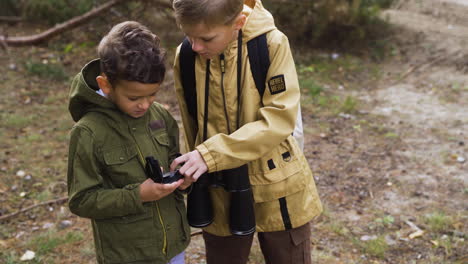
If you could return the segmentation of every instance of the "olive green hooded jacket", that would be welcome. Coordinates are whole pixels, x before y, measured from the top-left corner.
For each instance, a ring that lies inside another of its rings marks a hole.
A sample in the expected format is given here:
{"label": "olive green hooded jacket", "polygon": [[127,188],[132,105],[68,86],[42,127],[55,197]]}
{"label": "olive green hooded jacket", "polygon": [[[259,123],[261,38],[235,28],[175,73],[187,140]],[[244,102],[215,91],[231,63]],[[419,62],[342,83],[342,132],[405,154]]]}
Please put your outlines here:
{"label": "olive green hooded jacket", "polygon": [[[309,165],[292,134],[295,125],[300,97],[300,91],[294,62],[287,37],[275,27],[272,15],[262,6],[261,1],[245,1],[244,12],[248,18],[242,30],[241,94],[237,94],[237,77],[238,45],[236,40],[230,43],[223,53],[225,58],[225,74],[221,70],[221,62],[219,56],[210,60],[207,138],[203,143],[202,136],[204,121],[206,60],[197,54],[195,61],[195,67],[198,115],[197,120],[192,119],[188,111],[181,82],[179,58],[180,46],[177,50],[174,66],[175,85],[183,122],[186,141],[190,150],[197,149],[201,154],[208,167],[208,172],[225,170],[248,164],[250,180],[255,202],[254,206],[257,231],[262,232],[278,231],[298,227],[305,224],[321,213],[322,207]],[[265,91],[262,98],[256,87],[250,68],[246,42],[266,32],[270,62],[266,80]],[[214,222],[204,229],[210,233],[223,236],[230,235],[228,223],[229,207],[229,194],[221,188],[211,188],[210,193],[212,198],[214,211]],[[241,125],[236,129],[237,116]]]}
{"label": "olive green hooded jacket", "polygon": [[190,232],[187,222],[183,195],[177,191],[157,201],[142,203],[139,194],[139,186],[146,178],[143,164],[145,156],[153,156],[158,159],[165,172],[169,170],[169,165],[176,156],[179,150],[177,123],[160,104],[155,103],[143,117],[136,119],[124,114],[110,101],[95,92],[99,89],[95,80],[100,73],[99,60],[95,60],[88,63],[73,80],[70,93],[69,112],[76,123],[71,131],[68,164],[68,176],[69,208],[75,215],[91,219],[98,263],[165,263],[186,248],[190,239]]}

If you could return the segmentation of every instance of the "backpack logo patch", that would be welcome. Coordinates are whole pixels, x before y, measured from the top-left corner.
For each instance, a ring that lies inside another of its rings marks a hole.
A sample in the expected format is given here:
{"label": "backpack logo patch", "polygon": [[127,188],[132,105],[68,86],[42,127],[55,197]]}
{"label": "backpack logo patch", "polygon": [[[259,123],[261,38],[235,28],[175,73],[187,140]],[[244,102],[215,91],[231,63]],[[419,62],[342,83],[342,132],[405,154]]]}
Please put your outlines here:
{"label": "backpack logo patch", "polygon": [[268,81],[268,85],[270,90],[271,95],[276,94],[286,91],[286,86],[285,82],[284,75],[278,75],[273,77]]}

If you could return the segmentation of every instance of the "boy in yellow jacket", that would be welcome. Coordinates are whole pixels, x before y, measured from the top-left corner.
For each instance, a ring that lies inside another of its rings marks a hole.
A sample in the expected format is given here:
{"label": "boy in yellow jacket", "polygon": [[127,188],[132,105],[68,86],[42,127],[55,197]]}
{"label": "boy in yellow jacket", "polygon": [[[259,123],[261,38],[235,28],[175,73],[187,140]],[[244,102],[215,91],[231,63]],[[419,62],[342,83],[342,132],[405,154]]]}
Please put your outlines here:
{"label": "boy in yellow jacket", "polygon": [[[286,36],[275,27],[272,15],[262,5],[261,1],[223,0],[175,0],[173,4],[178,25],[188,38],[195,55],[196,118],[190,115],[194,112],[187,104],[182,83],[180,59],[180,46],[176,55],[174,73],[176,90],[180,106],[187,146],[191,151],[173,161],[171,169],[183,163],[179,171],[196,182],[201,175],[208,173],[229,177],[237,177],[223,172],[246,164],[254,202],[253,207],[260,245],[267,263],[288,264],[310,263],[310,221],[322,212],[322,208],[309,165],[292,134],[295,126],[300,98],[300,93],[295,66]],[[203,229],[208,264],[227,263],[247,263],[253,235],[234,236],[229,226],[230,218],[231,194],[224,189],[210,186],[209,191],[213,208],[213,221]],[[251,73],[246,42],[262,34],[266,34],[270,63],[266,77],[264,94],[260,95]]]}

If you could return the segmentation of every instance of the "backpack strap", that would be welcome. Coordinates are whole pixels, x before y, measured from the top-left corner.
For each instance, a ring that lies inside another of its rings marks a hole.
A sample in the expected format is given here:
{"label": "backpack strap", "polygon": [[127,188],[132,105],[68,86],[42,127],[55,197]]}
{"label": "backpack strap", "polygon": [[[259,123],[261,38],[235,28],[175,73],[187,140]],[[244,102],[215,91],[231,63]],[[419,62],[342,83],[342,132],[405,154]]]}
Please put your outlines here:
{"label": "backpack strap", "polygon": [[269,53],[267,44],[266,33],[252,39],[247,42],[248,54],[250,64],[250,68],[255,82],[256,88],[262,98],[265,90],[265,85],[267,73],[270,65]]}
{"label": "backpack strap", "polygon": [[191,45],[187,38],[185,38],[181,46],[179,55],[180,71],[181,82],[184,92],[184,96],[189,114],[195,121],[194,123],[197,124],[197,96],[195,84],[196,84],[195,67],[195,59],[196,53],[192,50]]}
{"label": "backpack strap", "polygon": [[[186,102],[188,111],[191,117],[195,120],[197,120],[197,96],[195,84],[196,84],[195,65],[195,59],[196,53],[192,50],[191,45],[187,38],[185,38],[181,46],[179,57],[180,71],[181,82],[184,92],[184,98]],[[263,97],[267,73],[270,65],[269,54],[266,37],[266,33],[252,39],[247,42],[248,54],[250,64],[250,68],[255,82],[256,87],[261,97]]]}

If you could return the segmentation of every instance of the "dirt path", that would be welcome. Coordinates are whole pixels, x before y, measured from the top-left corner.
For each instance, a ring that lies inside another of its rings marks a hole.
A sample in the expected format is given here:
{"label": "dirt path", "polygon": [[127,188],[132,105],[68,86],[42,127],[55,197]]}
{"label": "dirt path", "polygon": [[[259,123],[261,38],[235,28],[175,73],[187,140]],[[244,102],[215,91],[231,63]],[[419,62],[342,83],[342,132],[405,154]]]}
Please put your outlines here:
{"label": "dirt path", "polygon": [[[321,136],[313,136],[308,139],[305,152],[315,172],[322,198],[327,208],[322,220],[314,227],[314,259],[316,263],[468,263],[468,249],[466,245],[467,223],[468,161],[468,86],[468,0],[410,0],[401,2],[382,14],[396,29],[388,41],[394,50],[394,55],[381,64],[370,66],[378,67],[383,76],[377,83],[367,82],[350,94],[361,100],[361,112],[370,115],[326,120],[329,132]],[[305,127],[312,130],[321,121],[307,118]],[[438,220],[443,229],[434,225]]]}
{"label": "dirt path", "polygon": [[[411,185],[420,178],[424,178],[424,184],[435,187],[445,185],[451,182],[459,183],[461,199],[454,199],[452,195],[448,198],[453,209],[464,210],[463,189],[467,187],[468,181],[468,166],[463,161],[468,155],[466,144],[468,139],[468,71],[466,67],[468,51],[467,47],[468,41],[468,1],[456,0],[446,1],[408,1],[397,10],[390,10],[384,13],[388,16],[390,22],[401,27],[403,32],[401,37],[410,39],[412,34],[420,34],[420,41],[406,51],[408,58],[406,65],[389,65],[389,72],[402,67],[410,70],[405,79],[393,82],[390,86],[385,79],[377,90],[367,97],[375,107],[370,112],[387,116],[408,146],[408,150],[403,154],[412,160],[411,165],[420,164],[425,169],[411,172],[401,180]],[[450,159],[459,159],[455,163]],[[426,62],[421,58],[429,58]],[[465,62],[464,67],[458,65]]]}
{"label": "dirt path", "polygon": [[[423,222],[424,217],[440,210],[449,215],[459,215],[458,221],[462,221],[462,233],[466,234],[468,171],[468,123],[468,0],[425,1],[404,1],[394,9],[386,11],[384,15],[391,23],[399,28],[396,38],[398,45],[399,55],[381,67],[386,76],[374,90],[358,92],[358,97],[371,106],[367,110],[372,114],[383,116],[387,120],[385,125],[393,130],[400,138],[402,146],[391,153],[397,161],[391,169],[387,171],[387,186],[381,186],[381,191],[374,193],[369,202],[367,212],[380,210],[391,216],[399,216],[401,230],[409,228],[407,220]],[[426,230],[419,241],[408,239],[404,236],[405,231],[395,236],[386,236],[387,244],[393,244],[402,250],[402,257],[391,256],[386,258],[385,263],[438,263],[462,263],[467,260],[468,248],[463,244],[457,251],[443,257],[437,256],[435,242],[431,244],[435,238]],[[359,220],[365,219],[365,213],[355,218]],[[448,238],[452,242],[457,244],[460,240]]]}

